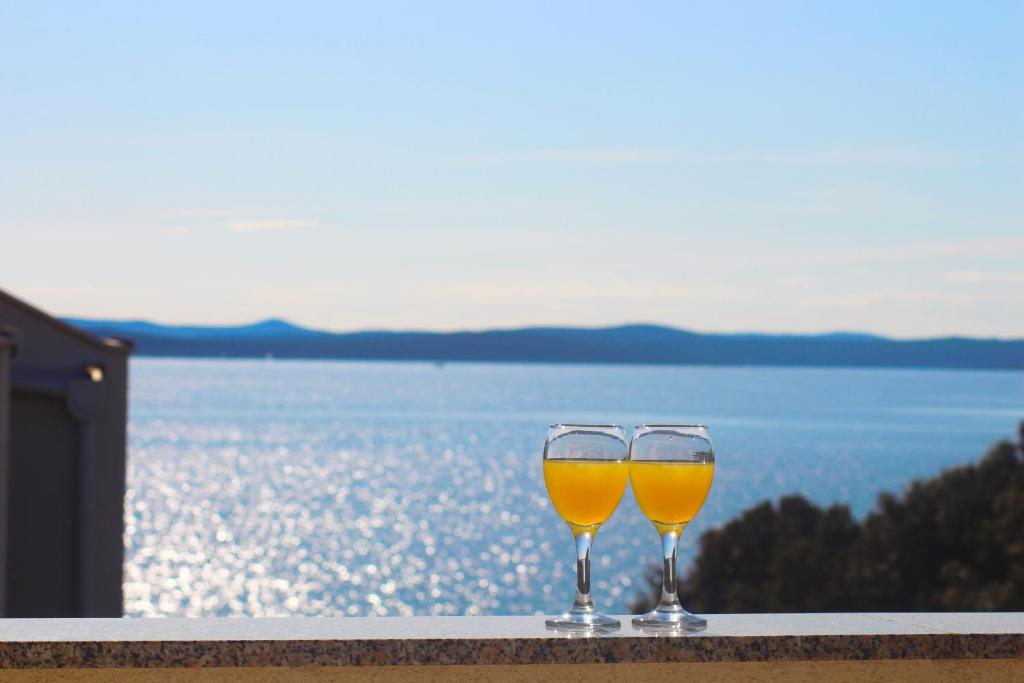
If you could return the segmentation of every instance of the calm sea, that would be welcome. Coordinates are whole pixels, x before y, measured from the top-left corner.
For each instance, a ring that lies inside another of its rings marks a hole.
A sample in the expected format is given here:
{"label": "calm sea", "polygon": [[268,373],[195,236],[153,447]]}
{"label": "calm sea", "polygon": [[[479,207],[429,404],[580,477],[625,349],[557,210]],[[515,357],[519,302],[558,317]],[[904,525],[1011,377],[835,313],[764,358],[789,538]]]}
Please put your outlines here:
{"label": "calm sea", "polygon": [[[660,367],[517,364],[461,364],[139,359],[132,361],[125,603],[127,615],[330,615],[525,614],[562,611],[572,599],[574,562],[571,537],[546,500],[539,460],[549,422],[703,422],[710,426],[718,464],[713,490],[682,544],[682,562],[691,562],[698,535],[757,502],[797,491],[820,503],[845,502],[863,516],[881,491],[900,491],[909,481],[978,459],[993,441],[1014,435],[1024,412],[1024,373],[904,370]],[[619,614],[643,587],[642,575],[658,557],[657,537],[628,492],[613,518],[601,531],[594,546],[594,592],[603,608]]]}

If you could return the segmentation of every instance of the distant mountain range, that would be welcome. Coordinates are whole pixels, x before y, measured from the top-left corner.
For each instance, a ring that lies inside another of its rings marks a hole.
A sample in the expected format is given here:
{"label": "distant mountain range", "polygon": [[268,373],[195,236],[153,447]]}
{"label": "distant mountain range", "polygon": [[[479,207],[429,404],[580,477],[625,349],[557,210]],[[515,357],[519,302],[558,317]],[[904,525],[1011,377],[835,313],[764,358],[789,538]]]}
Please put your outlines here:
{"label": "distant mountain range", "polygon": [[843,333],[812,335],[704,334],[655,325],[628,325],[604,328],[531,328],[452,333],[371,331],[348,333],[333,333],[307,329],[276,319],[236,327],[167,326],[144,321],[118,321],[69,318],[65,321],[99,336],[128,338],[135,343],[138,355],[200,357],[265,357],[327,359],[458,361],[521,361],[544,362],[875,367],[927,367],[985,369],[1024,369],[1024,340],[977,339],[956,337],[914,340],[895,340],[867,334]]}

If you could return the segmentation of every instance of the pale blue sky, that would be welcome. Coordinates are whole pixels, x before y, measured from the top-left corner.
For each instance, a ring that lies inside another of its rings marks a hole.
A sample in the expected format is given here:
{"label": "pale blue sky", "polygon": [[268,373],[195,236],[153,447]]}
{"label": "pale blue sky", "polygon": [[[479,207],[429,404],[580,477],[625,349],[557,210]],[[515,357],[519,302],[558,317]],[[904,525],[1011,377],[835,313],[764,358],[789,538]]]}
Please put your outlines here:
{"label": "pale blue sky", "polygon": [[906,337],[952,333],[1024,337],[1024,2],[452,3],[228,2],[103,3],[0,1],[0,285],[57,314],[229,324],[277,315],[327,329],[508,327],[532,324],[600,325],[632,321],[659,322],[700,330],[817,331],[855,329]]}

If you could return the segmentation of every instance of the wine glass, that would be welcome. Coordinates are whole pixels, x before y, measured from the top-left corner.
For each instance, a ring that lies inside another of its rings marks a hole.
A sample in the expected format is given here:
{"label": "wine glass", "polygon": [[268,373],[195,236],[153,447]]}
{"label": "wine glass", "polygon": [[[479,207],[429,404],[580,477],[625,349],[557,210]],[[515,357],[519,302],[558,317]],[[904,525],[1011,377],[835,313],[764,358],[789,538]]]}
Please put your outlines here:
{"label": "wine glass", "polygon": [[634,618],[632,624],[642,630],[673,631],[696,631],[706,629],[706,619],[692,614],[682,607],[678,598],[676,565],[678,540],[683,530],[701,508],[711,487],[714,471],[714,454],[707,428],[701,425],[641,425],[636,427],[630,446],[630,478],[635,498],[644,515],[653,523],[661,538],[663,554],[663,579],[660,603],[653,611]]}
{"label": "wine glass", "polygon": [[575,541],[577,559],[576,568],[577,588],[574,603],[566,613],[546,620],[546,625],[551,629],[579,632],[600,632],[618,629],[621,622],[597,612],[591,597],[590,550],[593,539],[601,525],[610,517],[624,494],[629,475],[627,443],[623,429],[616,425],[559,424],[550,426],[544,450],[543,461],[544,477],[549,497],[556,511],[569,526]]}

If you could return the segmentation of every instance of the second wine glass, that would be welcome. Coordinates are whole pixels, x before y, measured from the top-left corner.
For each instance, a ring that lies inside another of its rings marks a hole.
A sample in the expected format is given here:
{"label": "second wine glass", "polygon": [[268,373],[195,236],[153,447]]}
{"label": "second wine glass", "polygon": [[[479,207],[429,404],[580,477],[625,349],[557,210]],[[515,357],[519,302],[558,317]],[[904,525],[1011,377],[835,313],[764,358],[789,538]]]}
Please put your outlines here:
{"label": "second wine glass", "polygon": [[642,630],[677,630],[694,631],[706,628],[706,620],[689,612],[682,607],[678,595],[676,566],[678,541],[681,533],[703,505],[712,484],[715,460],[711,441],[705,426],[699,425],[641,425],[636,427],[630,446],[630,478],[634,495],[641,510],[653,524],[661,537],[663,556],[663,582],[660,601],[655,610],[633,619],[633,625]]}

